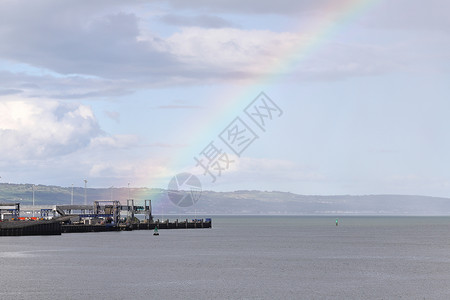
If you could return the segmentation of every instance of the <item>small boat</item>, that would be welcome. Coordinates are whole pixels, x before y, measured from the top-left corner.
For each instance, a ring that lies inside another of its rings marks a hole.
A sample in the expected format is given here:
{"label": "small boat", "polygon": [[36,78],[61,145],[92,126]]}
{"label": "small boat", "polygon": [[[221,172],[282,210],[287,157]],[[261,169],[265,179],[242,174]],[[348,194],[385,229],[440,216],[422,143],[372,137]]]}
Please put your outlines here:
{"label": "small boat", "polygon": [[159,236],[158,228],[156,227],[155,226],[153,235],[155,236]]}

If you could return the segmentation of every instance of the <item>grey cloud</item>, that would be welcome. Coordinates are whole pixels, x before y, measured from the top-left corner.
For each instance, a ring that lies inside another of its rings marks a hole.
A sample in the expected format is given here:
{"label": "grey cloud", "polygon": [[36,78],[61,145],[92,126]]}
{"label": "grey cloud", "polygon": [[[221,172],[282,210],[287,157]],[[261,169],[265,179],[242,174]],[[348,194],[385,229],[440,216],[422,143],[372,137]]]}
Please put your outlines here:
{"label": "grey cloud", "polygon": [[236,27],[234,24],[222,18],[217,16],[205,15],[201,15],[193,17],[183,16],[184,15],[167,14],[160,18],[164,23],[177,26],[192,26],[208,28],[217,28],[232,27]]}
{"label": "grey cloud", "polygon": [[[84,15],[69,11],[66,7],[56,5],[52,7],[39,7],[33,14],[20,12],[4,7],[0,13],[0,26],[8,30],[0,30],[0,55],[5,58],[52,70],[61,74],[81,74],[94,75],[106,78],[114,78],[163,76],[171,71],[178,63],[168,54],[157,51],[150,42],[137,40],[139,34],[138,19],[134,14],[119,13],[104,15],[94,15],[103,11],[90,11],[90,14]],[[14,18],[10,16],[15,14],[18,18]]]}
{"label": "grey cloud", "polygon": [[[4,94],[12,95],[14,91],[20,92],[23,96],[31,98],[49,98],[61,100],[66,99],[112,99],[132,94],[136,90],[143,88],[150,88],[167,87],[173,85],[172,78],[169,77],[150,79],[143,78],[131,80],[96,78],[80,76],[57,76],[47,75],[41,76],[22,73],[15,73],[7,71],[0,71],[0,96],[3,89]],[[178,86],[185,85],[196,84],[199,80],[211,82],[214,82],[220,79],[246,78],[250,74],[225,72],[220,70],[212,71],[180,70],[175,82]]]}
{"label": "grey cloud", "polygon": [[118,123],[120,123],[120,113],[115,111],[111,111],[105,110],[104,112],[106,116],[115,121]]}
{"label": "grey cloud", "polygon": [[[35,67],[47,69],[66,76],[83,75],[73,79],[68,79],[69,83],[65,79],[51,78],[55,85],[69,85],[75,81],[95,82],[99,78],[113,81],[116,90],[97,88],[93,91],[78,91],[64,92],[65,96],[60,94],[53,94],[49,97],[78,98],[97,97],[97,92],[101,95],[105,94],[105,90],[109,93],[118,93],[126,94],[129,89],[117,87],[117,83],[121,80],[128,79],[132,80],[134,86],[163,86],[174,81],[178,84],[183,84],[201,78],[210,78],[211,74],[203,69],[179,61],[177,57],[161,49],[165,48],[164,42],[157,36],[143,40],[139,40],[140,30],[138,24],[138,17],[131,13],[114,13],[104,14],[109,10],[105,7],[98,8],[80,4],[76,5],[71,0],[69,6],[55,4],[47,5],[53,1],[43,1],[41,7],[33,1],[33,12],[19,10],[20,5],[12,3],[12,7],[4,6],[0,13],[0,28],[8,28],[0,31],[0,58],[21,62]],[[199,21],[212,24],[221,20],[201,17]],[[82,79],[86,75],[97,78]],[[20,0],[18,4],[25,5]]]}
{"label": "grey cloud", "polygon": [[279,14],[288,15],[317,11],[325,6],[339,1],[344,2],[343,0],[318,0],[314,1],[298,0],[260,1],[222,0],[217,0],[213,1],[207,0],[192,0],[188,1],[182,0],[169,0],[170,5],[174,8],[179,9],[186,9],[198,11],[203,11],[219,13],[257,14]]}
{"label": "grey cloud", "polygon": [[40,89],[40,86],[36,84],[32,83],[22,83],[19,85],[21,88],[28,89]]}
{"label": "grey cloud", "polygon": [[133,92],[134,91],[128,89],[122,88],[113,88],[104,90],[100,89],[95,91],[91,91],[80,93],[68,93],[54,94],[49,96],[50,98],[59,99],[77,99],[90,98],[88,99],[96,98],[115,97],[119,97],[132,94]]}
{"label": "grey cloud", "polygon": [[[156,36],[149,40],[140,39],[139,17],[132,13],[120,13],[122,1],[91,1],[88,6],[84,1],[48,1],[15,1],[3,3],[0,12],[0,57],[53,71],[66,76],[34,76],[22,73],[0,72],[0,93],[21,92],[30,97],[46,97],[60,99],[70,99],[119,97],[133,93],[136,89],[152,87],[164,87],[172,85],[207,84],[219,81],[239,81],[258,75],[242,69],[240,65],[227,65],[225,69],[206,64],[200,57],[182,62],[183,53],[175,55],[166,51],[165,41]],[[229,22],[219,16],[212,16],[207,13],[234,13],[257,14],[270,13],[288,15],[295,13],[320,12],[336,0],[304,1],[244,1],[170,0],[169,5],[176,10],[191,10],[201,14],[195,17],[188,17],[178,14],[170,14],[162,17],[164,22],[182,26],[195,26],[213,28],[228,27]],[[436,42],[428,42],[428,49],[421,51],[416,42],[409,42],[409,49],[387,48],[385,53],[376,53],[381,60],[374,60],[364,52],[358,52],[360,48],[355,41],[347,47],[351,50],[344,53],[338,51],[322,58],[309,57],[302,72],[302,78],[334,78],[364,74],[375,74],[400,65],[404,59],[400,54],[418,53],[412,61],[423,61],[428,55],[431,48],[440,49],[444,52],[447,48]],[[421,2],[401,0],[394,2],[383,2],[361,21],[367,26],[389,27],[414,29],[423,28],[448,31],[450,19],[444,16],[450,2],[433,0],[425,5]],[[147,1],[131,1],[126,4],[138,7]],[[332,61],[337,55],[342,55],[343,59]],[[156,4],[162,1],[149,1]]]}
{"label": "grey cloud", "polygon": [[411,58],[404,55],[405,49],[401,47],[395,47],[389,46],[381,47],[377,45],[367,44],[354,45],[354,44],[330,42],[325,44],[322,49],[300,64],[293,73],[292,79],[304,81],[333,81],[351,77],[370,76],[378,75],[394,71],[403,70],[409,67],[409,62]]}
{"label": "grey cloud", "polygon": [[[372,3],[368,3],[368,12],[361,22],[371,27],[394,28],[409,30],[415,30],[420,29],[450,32],[450,19],[447,14],[450,10],[450,2],[446,0],[432,0],[428,1],[414,0],[397,0],[395,1],[375,1]],[[213,1],[207,0],[170,0],[165,2],[169,2],[172,8],[197,12],[247,14],[251,15],[260,14],[274,14],[288,16],[296,16],[304,14],[310,15],[315,14],[330,13],[343,7],[354,8],[345,0],[318,0],[314,1],[304,0],[295,0],[263,1],[217,0]]]}
{"label": "grey cloud", "polygon": [[430,0],[425,2],[417,0],[413,1],[409,0],[398,0],[396,1],[381,1],[379,4],[374,6],[373,13],[367,15],[363,22],[366,26],[381,28],[391,28],[405,30],[428,30],[439,31],[448,33],[450,30],[450,19],[447,14],[450,10],[450,2],[443,0]]}
{"label": "grey cloud", "polygon": [[[125,96],[134,93],[133,86],[129,81],[101,79],[103,78],[91,78],[79,76],[72,76],[62,77],[49,75],[39,76],[31,75],[23,73],[14,73],[6,71],[0,71],[0,96],[4,90],[3,94],[7,94],[21,93],[31,98],[38,98],[42,97],[47,98],[62,99],[105,98]],[[135,88],[139,87],[139,84],[134,84]]]}
{"label": "grey cloud", "polygon": [[18,94],[22,93],[22,90],[16,89],[0,89],[0,96],[16,94]]}

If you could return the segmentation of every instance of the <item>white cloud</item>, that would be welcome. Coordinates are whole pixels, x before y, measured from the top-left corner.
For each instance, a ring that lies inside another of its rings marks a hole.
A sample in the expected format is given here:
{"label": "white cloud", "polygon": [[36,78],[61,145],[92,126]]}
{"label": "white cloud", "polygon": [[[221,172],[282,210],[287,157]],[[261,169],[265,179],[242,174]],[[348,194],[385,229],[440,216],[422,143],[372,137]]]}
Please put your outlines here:
{"label": "white cloud", "polygon": [[174,173],[169,170],[169,159],[163,155],[156,158],[150,158],[152,152],[151,147],[143,147],[138,136],[130,134],[109,135],[102,130],[91,108],[81,104],[70,103],[53,100],[25,100],[21,98],[0,101],[0,171],[3,179],[14,182],[22,182],[28,178],[38,178],[39,183],[68,185],[80,178],[88,178],[91,186],[100,186],[111,185],[122,186],[126,185],[126,181],[131,181],[136,185],[150,185]]}
{"label": "white cloud", "polygon": [[5,101],[0,101],[0,160],[4,160],[21,159],[28,160],[68,154],[76,151],[89,145],[91,139],[101,135],[101,131],[93,113],[90,107],[82,105],[65,103],[54,100],[41,100],[37,101],[19,99],[15,100]]}
{"label": "white cloud", "polygon": [[212,29],[196,28],[183,28],[181,31],[167,38],[166,51],[177,57],[186,64],[192,65],[193,73],[211,70],[209,79],[215,80],[220,79],[236,80],[251,78],[258,75],[281,72],[283,64],[287,64],[288,71],[292,72],[293,76],[305,80],[329,79],[344,78],[349,76],[372,75],[399,69],[408,66],[410,61],[404,55],[404,45],[380,46],[376,44],[329,42],[323,45],[321,49],[309,54],[306,59],[301,57],[310,51],[310,43],[314,43],[315,37],[292,32],[275,32],[264,30],[246,30],[231,28]]}
{"label": "white cloud", "polygon": [[184,63],[192,66],[193,74],[203,75],[208,74],[208,78],[215,80],[220,78],[225,79],[233,79],[239,76],[245,78],[266,72],[269,68],[285,57],[279,57],[306,39],[299,34],[286,32],[279,33],[266,30],[247,30],[231,28],[210,29],[191,27],[189,28],[184,28],[179,32],[174,34],[166,39],[165,47],[167,51]]}
{"label": "white cloud", "polygon": [[85,162],[87,167],[89,165],[88,177],[95,181],[117,185],[124,184],[127,180],[132,181],[134,186],[165,187],[168,183],[170,179],[177,172],[169,168],[170,164],[168,159],[163,157],[153,158],[137,158],[129,156],[131,158],[124,160],[104,159],[106,158],[95,159],[91,158]]}

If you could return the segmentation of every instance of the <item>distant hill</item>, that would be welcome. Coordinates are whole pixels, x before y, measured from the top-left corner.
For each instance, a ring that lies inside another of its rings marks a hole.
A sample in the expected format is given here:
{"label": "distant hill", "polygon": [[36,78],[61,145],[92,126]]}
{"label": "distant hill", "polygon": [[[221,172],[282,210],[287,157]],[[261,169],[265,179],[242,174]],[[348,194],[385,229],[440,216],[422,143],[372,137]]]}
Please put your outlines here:
{"label": "distant hill", "polygon": [[[224,192],[203,191],[202,196],[196,205],[186,208],[180,208],[176,206],[168,199],[166,191],[161,189],[137,188],[87,188],[86,193],[89,204],[96,200],[120,200],[123,204],[130,197],[140,204],[146,199],[151,199],[153,208],[154,214],[271,214],[283,215],[350,214],[414,215],[450,215],[450,198],[443,198],[423,196],[395,195],[362,195],[358,196],[346,195],[327,196],[311,195],[300,195],[286,192],[246,191]],[[35,205],[71,204],[72,187],[67,187],[35,185]],[[19,202],[25,205],[32,204],[32,184],[12,184],[0,183],[0,202]],[[73,192],[74,204],[84,204],[84,188],[74,187]]]}

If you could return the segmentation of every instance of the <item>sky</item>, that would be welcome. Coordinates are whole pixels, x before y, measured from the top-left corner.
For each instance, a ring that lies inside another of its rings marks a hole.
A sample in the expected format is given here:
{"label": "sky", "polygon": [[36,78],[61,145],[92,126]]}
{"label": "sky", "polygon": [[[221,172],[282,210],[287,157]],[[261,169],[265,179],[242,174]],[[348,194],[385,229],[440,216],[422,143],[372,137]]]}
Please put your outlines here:
{"label": "sky", "polygon": [[135,187],[166,188],[174,175],[186,172],[197,177],[203,189],[218,191],[250,190],[281,191],[302,194],[403,194],[448,197],[450,193],[450,141],[448,132],[450,104],[450,2],[445,0],[319,0],[315,1],[155,0],[32,1],[0,0],[0,182],[83,186],[86,178],[89,187]]}

